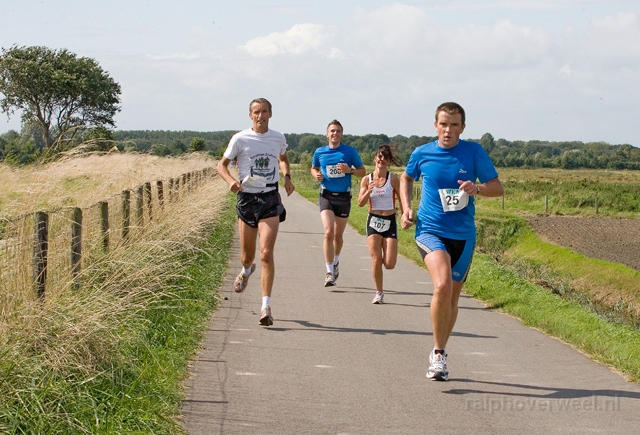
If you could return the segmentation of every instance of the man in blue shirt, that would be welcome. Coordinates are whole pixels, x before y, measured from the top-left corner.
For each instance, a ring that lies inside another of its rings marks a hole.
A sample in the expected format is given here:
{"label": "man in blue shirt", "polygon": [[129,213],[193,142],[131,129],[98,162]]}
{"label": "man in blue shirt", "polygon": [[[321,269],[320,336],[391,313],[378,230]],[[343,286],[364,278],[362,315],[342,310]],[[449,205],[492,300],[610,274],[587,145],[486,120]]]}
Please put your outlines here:
{"label": "man in blue shirt", "polygon": [[325,259],[327,272],[324,287],[335,286],[339,273],[339,257],[343,244],[343,236],[347,223],[351,205],[351,175],[362,177],[366,174],[366,170],[355,148],[341,143],[343,135],[343,127],[339,121],[334,120],[329,123],[326,134],[329,144],[315,150],[312,161],[311,174],[320,183],[319,206],[324,232],[323,251]]}
{"label": "man in blue shirt", "polygon": [[400,196],[403,208],[401,227],[407,229],[415,222],[410,200],[414,182],[422,177],[422,192],[416,220],[416,243],[433,281],[434,291],[430,306],[434,343],[430,356],[430,366],[427,372],[427,377],[434,380],[447,381],[448,377],[445,348],[457,318],[459,297],[470,267],[476,240],[474,197],[478,195],[489,197],[503,196],[504,189],[493,164],[480,144],[459,139],[465,127],[465,111],[458,103],[447,102],[437,107],[434,126],[438,135],[438,140],[417,147],[411,155],[405,171],[401,177]]}

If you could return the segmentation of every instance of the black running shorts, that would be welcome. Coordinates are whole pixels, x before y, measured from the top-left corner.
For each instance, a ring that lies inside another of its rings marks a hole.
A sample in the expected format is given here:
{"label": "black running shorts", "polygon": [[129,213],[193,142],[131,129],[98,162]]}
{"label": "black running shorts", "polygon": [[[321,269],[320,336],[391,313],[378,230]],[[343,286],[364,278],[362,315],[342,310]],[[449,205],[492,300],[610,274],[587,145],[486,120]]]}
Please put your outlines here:
{"label": "black running shorts", "polygon": [[285,221],[286,212],[282,203],[278,190],[261,193],[248,193],[240,191],[237,195],[237,214],[240,219],[252,228],[257,228],[260,220],[276,216],[280,216],[280,222]]}
{"label": "black running shorts", "polygon": [[343,193],[339,195],[333,195],[325,193],[319,195],[318,203],[320,212],[324,210],[331,210],[336,217],[344,218],[348,218],[350,213],[351,203],[351,196],[347,193]]}

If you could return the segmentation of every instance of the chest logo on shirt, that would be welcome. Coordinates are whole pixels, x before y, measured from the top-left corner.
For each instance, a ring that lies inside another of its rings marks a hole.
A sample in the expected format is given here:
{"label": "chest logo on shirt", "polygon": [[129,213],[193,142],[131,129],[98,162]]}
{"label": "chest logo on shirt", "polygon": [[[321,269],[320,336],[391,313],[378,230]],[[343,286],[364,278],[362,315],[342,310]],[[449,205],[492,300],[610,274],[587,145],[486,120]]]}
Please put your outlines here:
{"label": "chest logo on shirt", "polygon": [[269,171],[270,158],[266,156],[262,157],[254,159],[254,166],[251,166],[250,170],[251,176],[257,175],[264,177],[268,179],[272,179],[275,175],[276,168],[273,168],[273,170]]}

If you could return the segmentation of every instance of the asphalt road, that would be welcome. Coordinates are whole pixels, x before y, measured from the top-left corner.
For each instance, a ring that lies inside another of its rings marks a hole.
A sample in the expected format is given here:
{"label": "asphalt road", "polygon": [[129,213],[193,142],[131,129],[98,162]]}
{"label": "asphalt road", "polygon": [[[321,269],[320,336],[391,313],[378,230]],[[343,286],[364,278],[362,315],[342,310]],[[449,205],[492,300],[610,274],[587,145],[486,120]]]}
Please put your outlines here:
{"label": "asphalt road", "polygon": [[185,385],[187,397],[182,406],[183,426],[190,435],[233,434],[340,434],[640,434],[640,386],[630,383],[607,367],[594,362],[573,348],[536,330],[522,326],[516,318],[488,310],[479,302],[463,294],[457,323],[447,347],[450,378],[448,382],[429,381],[425,376],[432,344],[429,308],[432,286],[428,272],[400,256],[396,269],[385,272],[385,305],[370,304],[375,293],[365,238],[348,226],[340,262],[340,275],[337,287],[323,288],[325,270],[322,249],[323,234],[317,207],[296,193],[284,199],[288,218],[280,227],[275,253],[276,275],[272,299],[274,326],[264,328],[258,324],[260,305],[260,264],[243,294],[234,293],[231,286],[240,266],[237,240],[226,281],[219,294],[227,298],[213,315],[204,340]]}

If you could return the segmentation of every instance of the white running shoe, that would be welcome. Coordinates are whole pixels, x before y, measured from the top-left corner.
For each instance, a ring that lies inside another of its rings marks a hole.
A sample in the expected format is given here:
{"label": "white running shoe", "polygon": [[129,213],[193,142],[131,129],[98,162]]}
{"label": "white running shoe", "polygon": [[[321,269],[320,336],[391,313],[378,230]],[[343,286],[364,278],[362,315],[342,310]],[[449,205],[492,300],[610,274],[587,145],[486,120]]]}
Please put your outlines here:
{"label": "white running shoe", "polygon": [[337,280],[339,276],[339,262],[335,264],[334,265],[334,275],[333,273],[334,280]]}
{"label": "white running shoe", "polygon": [[261,310],[261,316],[260,314],[259,324],[263,326],[269,326],[273,325],[273,319],[270,306],[265,307],[267,308]]}
{"label": "white running shoe", "polygon": [[384,295],[383,291],[376,291],[376,294],[372,302],[372,304],[383,304],[384,302]]}
{"label": "white running shoe", "polygon": [[446,354],[436,354],[434,348],[429,356],[430,366],[427,372],[426,377],[433,380],[440,381],[447,381],[449,373],[447,368],[446,361]]}
{"label": "white running shoe", "polygon": [[336,282],[333,276],[329,271],[326,275],[324,286],[325,287],[335,286],[336,284]]}
{"label": "white running shoe", "polygon": [[254,262],[250,267],[248,272],[246,276],[241,273],[237,276],[235,280],[233,285],[234,291],[238,293],[243,292],[246,288],[248,284],[248,278],[252,275],[256,268],[256,264]]}

